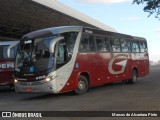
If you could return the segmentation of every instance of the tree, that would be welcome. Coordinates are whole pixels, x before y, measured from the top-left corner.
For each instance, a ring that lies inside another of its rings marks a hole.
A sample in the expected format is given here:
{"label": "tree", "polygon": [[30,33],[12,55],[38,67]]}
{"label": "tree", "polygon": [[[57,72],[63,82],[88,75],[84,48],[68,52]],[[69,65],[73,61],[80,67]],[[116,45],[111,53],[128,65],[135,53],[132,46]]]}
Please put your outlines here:
{"label": "tree", "polygon": [[139,4],[137,5],[141,4],[145,4],[145,6],[143,10],[145,11],[143,12],[149,12],[148,18],[149,17],[153,14],[155,14],[155,16],[157,19],[158,17],[160,21],[160,0],[133,0],[133,4]]}

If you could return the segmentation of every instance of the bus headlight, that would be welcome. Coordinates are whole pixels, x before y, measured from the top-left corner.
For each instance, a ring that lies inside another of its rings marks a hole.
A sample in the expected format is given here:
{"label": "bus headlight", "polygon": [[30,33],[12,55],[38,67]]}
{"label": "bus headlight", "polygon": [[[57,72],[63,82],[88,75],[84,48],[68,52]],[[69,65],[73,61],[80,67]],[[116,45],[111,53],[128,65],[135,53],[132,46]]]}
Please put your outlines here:
{"label": "bus headlight", "polygon": [[52,79],[50,78],[49,78],[44,79],[48,82]]}
{"label": "bus headlight", "polygon": [[48,82],[55,79],[57,76],[58,75],[52,75],[54,76],[47,77],[45,80]]}
{"label": "bus headlight", "polygon": [[16,83],[19,81],[16,79],[13,81]]}

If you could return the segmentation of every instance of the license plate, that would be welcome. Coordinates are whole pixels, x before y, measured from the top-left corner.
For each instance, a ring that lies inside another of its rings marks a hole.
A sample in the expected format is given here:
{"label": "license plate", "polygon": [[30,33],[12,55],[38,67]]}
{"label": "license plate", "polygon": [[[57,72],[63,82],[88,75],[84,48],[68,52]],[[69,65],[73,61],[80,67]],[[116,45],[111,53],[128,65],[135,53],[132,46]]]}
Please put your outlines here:
{"label": "license plate", "polygon": [[28,92],[32,92],[34,90],[31,88],[25,88],[25,91]]}

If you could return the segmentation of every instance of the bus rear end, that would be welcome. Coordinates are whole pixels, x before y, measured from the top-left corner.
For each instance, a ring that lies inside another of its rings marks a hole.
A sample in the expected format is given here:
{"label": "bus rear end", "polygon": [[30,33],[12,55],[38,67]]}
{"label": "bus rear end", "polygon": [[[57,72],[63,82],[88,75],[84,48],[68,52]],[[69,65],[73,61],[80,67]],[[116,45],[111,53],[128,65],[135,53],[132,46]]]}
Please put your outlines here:
{"label": "bus rear end", "polygon": [[14,81],[13,75],[14,67],[14,58],[16,51],[17,47],[16,47],[19,42],[17,41],[8,41],[6,42],[0,42],[0,85],[10,85],[10,87],[13,87]]}

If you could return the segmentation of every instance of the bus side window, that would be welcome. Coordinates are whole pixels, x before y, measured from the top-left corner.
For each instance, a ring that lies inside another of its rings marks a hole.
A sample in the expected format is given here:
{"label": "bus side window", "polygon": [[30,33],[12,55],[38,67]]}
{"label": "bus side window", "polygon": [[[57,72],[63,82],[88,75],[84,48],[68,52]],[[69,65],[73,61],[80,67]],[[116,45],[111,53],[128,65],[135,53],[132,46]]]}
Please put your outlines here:
{"label": "bus side window", "polygon": [[14,46],[16,47],[11,48],[10,58],[15,58],[16,52],[18,46]]}
{"label": "bus side window", "polygon": [[76,32],[68,32],[63,34],[64,38],[63,40],[59,41],[60,42],[56,45],[58,45],[58,49],[57,52],[58,50],[57,59],[57,64],[56,69],[60,68],[61,67],[65,64],[69,62],[71,59],[73,54],[73,50],[75,45],[75,43],[78,33]]}
{"label": "bus side window", "polygon": [[81,51],[79,52],[85,52],[89,51],[89,38],[87,37],[83,37],[81,40],[80,46],[79,50]]}
{"label": "bus side window", "polygon": [[146,52],[147,51],[147,47],[146,42],[139,42],[141,52]]}
{"label": "bus side window", "polygon": [[84,35],[81,40],[79,48],[80,53],[81,52],[87,52],[94,51],[95,50],[95,46],[93,36],[85,35]]}
{"label": "bus side window", "polygon": [[122,52],[130,52],[130,42],[127,40],[121,39],[121,46]]}
{"label": "bus side window", "polygon": [[60,42],[58,47],[58,51],[57,64],[63,64],[67,62],[66,55],[66,45],[65,44]]}
{"label": "bus side window", "polygon": [[111,51],[110,50],[110,43],[109,38],[106,38],[105,41],[105,47],[107,52]]}
{"label": "bus side window", "polygon": [[140,51],[138,42],[132,42],[131,44],[131,48],[132,52],[139,53]]}
{"label": "bus side window", "polygon": [[3,46],[0,46],[0,59],[3,59]]}
{"label": "bus side window", "polygon": [[120,42],[119,39],[115,38],[111,38],[110,44],[113,52],[121,52],[120,46]]}
{"label": "bus side window", "polygon": [[96,41],[97,51],[101,51],[102,52],[107,51],[105,44],[105,38],[103,37],[96,37]]}
{"label": "bus side window", "polygon": [[69,61],[72,57],[73,51],[75,44],[76,39],[78,34],[77,32],[69,32],[64,34],[65,38],[66,45],[65,46],[67,50],[68,57]]}
{"label": "bus side window", "polygon": [[90,51],[95,51],[95,44],[93,36],[89,36],[89,45]]}
{"label": "bus side window", "polygon": [[7,53],[8,52],[6,52],[9,46],[5,45],[4,47],[3,45],[3,58],[6,59],[8,58]]}

